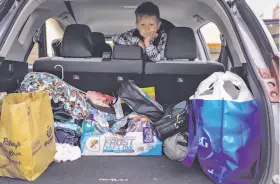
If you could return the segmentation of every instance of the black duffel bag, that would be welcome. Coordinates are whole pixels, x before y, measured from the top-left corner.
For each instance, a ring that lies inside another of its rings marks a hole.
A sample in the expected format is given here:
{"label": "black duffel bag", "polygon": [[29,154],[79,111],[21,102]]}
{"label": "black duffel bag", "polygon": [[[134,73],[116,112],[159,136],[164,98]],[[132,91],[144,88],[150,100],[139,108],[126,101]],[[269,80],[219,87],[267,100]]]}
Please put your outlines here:
{"label": "black duffel bag", "polygon": [[172,136],[178,133],[187,131],[188,129],[188,123],[189,115],[188,106],[189,108],[187,101],[184,101],[180,103],[174,106],[175,105],[170,106],[165,112],[164,116],[158,121],[154,124],[154,128],[156,133],[159,140],[163,141],[167,138]]}
{"label": "black duffel bag", "polygon": [[118,90],[117,93],[119,97],[123,99],[130,108],[134,111],[139,114],[144,115],[150,119],[151,121],[155,122],[161,119],[164,114],[163,108],[159,103],[155,101],[145,93],[131,80],[127,80],[123,82],[122,82],[121,86]]}

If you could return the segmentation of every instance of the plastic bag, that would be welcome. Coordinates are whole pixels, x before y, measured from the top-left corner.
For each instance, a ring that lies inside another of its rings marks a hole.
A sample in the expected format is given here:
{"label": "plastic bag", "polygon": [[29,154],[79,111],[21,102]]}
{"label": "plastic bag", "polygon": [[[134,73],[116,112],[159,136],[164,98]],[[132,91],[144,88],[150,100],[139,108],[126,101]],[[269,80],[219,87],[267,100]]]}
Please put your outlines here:
{"label": "plastic bag", "polygon": [[[197,91],[191,98],[189,129],[189,151],[184,161],[184,165],[191,166],[197,153],[201,166],[204,171],[215,183],[232,184],[248,184],[252,181],[257,171],[259,165],[261,146],[260,117],[257,104],[242,78],[232,73],[228,72],[225,73],[219,72],[213,74],[199,85]],[[194,121],[196,124],[196,136],[194,133]]]}
{"label": "plastic bag", "polygon": [[31,94],[26,93],[18,94],[10,94],[4,98],[0,126],[0,176],[23,179],[31,181],[34,180],[42,174],[53,160],[56,151],[54,133],[54,122],[50,100],[48,94],[45,92],[39,92]]}

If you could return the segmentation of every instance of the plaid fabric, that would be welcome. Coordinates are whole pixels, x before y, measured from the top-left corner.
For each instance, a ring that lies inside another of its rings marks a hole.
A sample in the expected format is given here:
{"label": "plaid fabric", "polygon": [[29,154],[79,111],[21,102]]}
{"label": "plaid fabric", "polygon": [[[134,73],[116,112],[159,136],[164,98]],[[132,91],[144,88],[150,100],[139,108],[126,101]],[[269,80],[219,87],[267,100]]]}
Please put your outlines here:
{"label": "plaid fabric", "polygon": [[[155,62],[159,62],[161,60],[165,60],[164,54],[167,37],[167,35],[165,32],[161,31],[158,36],[159,40],[158,43],[155,43],[155,39],[152,44],[144,49],[143,50],[143,59],[146,60],[150,60]],[[140,40],[140,38],[136,36],[134,36],[135,31],[137,31],[137,29],[134,29],[127,32],[117,35],[112,38],[114,44],[127,45],[138,45],[138,43]]]}

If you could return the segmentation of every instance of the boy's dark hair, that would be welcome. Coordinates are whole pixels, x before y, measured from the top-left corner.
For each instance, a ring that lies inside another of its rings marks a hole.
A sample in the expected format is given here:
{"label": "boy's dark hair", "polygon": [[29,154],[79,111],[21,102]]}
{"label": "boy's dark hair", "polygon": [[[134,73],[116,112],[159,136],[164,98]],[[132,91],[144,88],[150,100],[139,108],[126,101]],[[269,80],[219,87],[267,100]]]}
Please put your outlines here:
{"label": "boy's dark hair", "polygon": [[135,14],[136,18],[144,16],[156,16],[159,21],[160,19],[160,14],[158,6],[151,2],[147,2],[149,1],[145,2],[144,2],[137,7],[135,11]]}

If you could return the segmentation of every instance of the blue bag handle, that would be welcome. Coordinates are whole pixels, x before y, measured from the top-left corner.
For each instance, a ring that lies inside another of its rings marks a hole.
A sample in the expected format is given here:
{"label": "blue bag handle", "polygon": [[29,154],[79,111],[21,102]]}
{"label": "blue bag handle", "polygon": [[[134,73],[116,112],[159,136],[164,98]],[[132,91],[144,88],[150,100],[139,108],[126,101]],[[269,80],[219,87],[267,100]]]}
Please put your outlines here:
{"label": "blue bag handle", "polygon": [[194,128],[193,113],[194,113],[193,108],[193,100],[191,104],[190,103],[189,114],[189,119],[188,140],[189,146],[187,155],[183,161],[183,164],[187,166],[191,166],[193,163],[195,159],[199,144],[198,143],[199,136],[198,135],[198,125],[195,126],[197,126],[196,137],[194,134]]}

